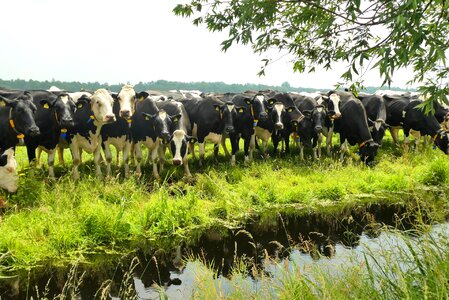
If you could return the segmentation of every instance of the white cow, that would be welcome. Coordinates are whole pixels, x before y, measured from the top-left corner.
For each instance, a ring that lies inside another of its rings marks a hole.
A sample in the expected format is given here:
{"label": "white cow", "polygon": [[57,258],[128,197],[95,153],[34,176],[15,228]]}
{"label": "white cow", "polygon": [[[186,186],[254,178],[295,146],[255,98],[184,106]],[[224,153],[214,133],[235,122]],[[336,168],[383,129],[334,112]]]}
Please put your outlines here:
{"label": "white cow", "polygon": [[14,150],[10,148],[3,152],[0,157],[0,187],[5,189],[12,193],[16,192],[18,187],[18,180],[17,167],[17,163],[14,156]]}
{"label": "white cow", "polygon": [[113,112],[113,104],[114,100],[108,91],[104,89],[99,89],[90,97],[83,96],[77,100],[77,110],[75,113],[75,123],[76,123],[70,145],[73,159],[73,171],[72,175],[74,179],[79,179],[79,174],[78,167],[81,161],[81,156],[80,149],[94,154],[94,161],[96,168],[96,174],[98,178],[102,178],[102,174],[99,162],[101,157],[100,150],[101,141],[102,141],[100,133],[101,129],[104,124],[115,122],[116,118]]}

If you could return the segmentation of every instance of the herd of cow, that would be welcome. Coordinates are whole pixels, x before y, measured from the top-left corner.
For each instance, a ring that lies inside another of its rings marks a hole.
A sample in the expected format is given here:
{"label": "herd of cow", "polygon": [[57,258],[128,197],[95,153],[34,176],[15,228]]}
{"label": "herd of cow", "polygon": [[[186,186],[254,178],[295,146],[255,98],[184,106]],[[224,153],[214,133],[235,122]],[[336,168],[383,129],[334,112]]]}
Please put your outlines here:
{"label": "herd of cow", "polygon": [[[333,91],[322,93],[281,93],[273,91],[216,94],[212,93],[184,93],[169,97],[149,92],[136,92],[132,85],[124,85],[119,93],[113,93],[101,88],[93,92],[69,92],[58,90],[20,90],[0,89],[0,186],[14,193],[17,189],[17,167],[13,149],[20,144],[26,146],[29,163],[34,162],[42,150],[48,153],[48,176],[54,178],[54,162],[57,151],[63,164],[63,148],[70,148],[73,160],[72,177],[78,179],[82,151],[93,153],[97,176],[102,177],[101,163],[103,150],[106,166],[106,175],[111,176],[112,155],[110,145],[116,146],[117,154],[122,152],[125,176],[130,174],[129,162],[135,160],[137,176],[141,174],[142,151],[143,145],[149,149],[148,159],[152,160],[153,176],[157,179],[164,166],[166,147],[171,150],[173,166],[183,165],[186,176],[191,176],[188,163],[188,152],[195,158],[194,144],[199,144],[199,164],[203,165],[206,141],[214,143],[214,154],[217,155],[221,143],[227,156],[231,156],[231,164],[235,164],[240,138],[244,140],[244,161],[251,161],[255,147],[259,145],[262,155],[267,156],[267,143],[271,137],[275,155],[280,141],[285,147],[285,152],[289,152],[290,137],[294,139],[299,149],[300,159],[304,159],[304,147],[311,148],[315,159],[321,155],[322,136],[326,137],[326,151],[330,156],[333,131],[340,134],[341,156],[349,151],[347,144],[358,145],[361,160],[369,165],[374,159],[388,127],[396,143],[398,129],[403,128],[406,144],[411,130],[423,135],[431,136],[436,147],[448,155],[449,139],[448,129],[449,109],[434,102],[434,113],[426,114],[417,107],[423,100],[411,93],[392,93],[361,94],[356,97],[351,92]],[[231,145],[231,154],[227,150],[225,141],[229,137]]]}

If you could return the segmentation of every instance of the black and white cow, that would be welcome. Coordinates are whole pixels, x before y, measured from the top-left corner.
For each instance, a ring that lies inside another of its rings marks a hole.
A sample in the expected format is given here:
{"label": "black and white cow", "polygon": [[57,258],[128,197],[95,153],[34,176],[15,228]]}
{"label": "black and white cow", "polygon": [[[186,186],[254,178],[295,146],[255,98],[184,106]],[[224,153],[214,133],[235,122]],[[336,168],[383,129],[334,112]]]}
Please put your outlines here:
{"label": "black and white cow", "polygon": [[36,124],[35,119],[35,115],[37,108],[33,101],[33,96],[28,92],[8,96],[12,97],[10,98],[0,96],[0,148],[2,149],[15,148],[16,145],[21,144],[23,145],[26,138],[31,137],[38,136],[40,132],[39,128]]}
{"label": "black and white cow", "polygon": [[13,193],[17,191],[18,187],[18,180],[19,178],[17,172],[17,164],[16,160],[14,156],[14,149],[10,148],[4,151],[0,149],[0,188],[6,189],[8,192]]}
{"label": "black and white cow", "polygon": [[381,95],[375,95],[365,94],[359,93],[358,97],[362,102],[365,108],[372,137],[374,141],[381,146],[382,142],[385,132],[388,127],[386,123],[387,114],[387,110],[385,101]]}
{"label": "black and white cow", "polygon": [[383,95],[387,106],[387,124],[389,124],[392,136],[395,142],[398,143],[398,131],[401,127],[403,129],[405,138],[404,141],[406,148],[408,144],[410,131],[413,130],[418,131],[422,136],[427,135],[431,136],[434,140],[434,144],[446,154],[449,152],[448,146],[449,140],[448,132],[444,130],[433,114],[426,115],[424,111],[418,107],[423,101],[417,97],[406,95]]}
{"label": "black and white cow", "polygon": [[74,179],[79,179],[79,173],[78,168],[81,161],[81,149],[94,155],[94,161],[96,169],[96,174],[98,178],[102,178],[102,173],[100,165],[101,149],[101,129],[104,124],[115,122],[116,118],[113,112],[113,106],[114,100],[110,94],[106,89],[98,89],[89,97],[84,95],[80,97],[76,103],[77,109],[74,116],[75,124],[75,128],[68,131],[69,135],[70,148],[72,153],[73,161],[73,170],[72,175]]}
{"label": "black and white cow", "polygon": [[[202,99],[180,99],[176,100],[183,104],[188,114],[192,127],[192,135],[198,140],[199,146],[200,166],[204,165],[203,164],[205,153],[205,142],[209,141],[215,144],[214,154],[218,156],[218,145],[222,142],[223,134],[229,135],[231,136],[235,134],[234,121],[237,113],[232,102],[225,103],[212,96],[208,96]],[[194,149],[192,143],[191,151],[194,158]],[[231,138],[231,143],[236,140]]]}
{"label": "black and white cow", "polygon": [[255,129],[260,121],[264,122],[268,120],[268,116],[264,102],[263,101],[265,96],[257,94],[252,97],[247,96],[243,94],[238,94],[233,96],[232,101],[234,103],[237,113],[234,122],[235,134],[232,136],[237,140],[232,143],[238,146],[232,149],[232,153],[231,164],[235,164],[235,155],[238,148],[240,138],[243,138],[244,142],[244,147],[245,161],[248,162],[253,159],[253,153],[255,146]]}
{"label": "black and white cow", "polygon": [[102,142],[102,146],[105,156],[107,168],[107,176],[111,176],[111,170],[112,154],[109,146],[112,145],[116,148],[117,154],[117,163],[119,163],[119,153],[123,152],[123,161],[125,173],[125,177],[129,175],[129,160],[131,145],[131,128],[132,117],[134,113],[135,101],[136,94],[132,85],[125,84],[118,94],[112,94],[114,101],[113,111],[116,117],[116,122],[104,125],[101,130]]}
{"label": "black and white cow", "polygon": [[340,134],[341,159],[342,159],[345,153],[349,151],[347,144],[353,145],[358,144],[360,157],[367,165],[373,162],[378,150],[379,146],[378,144],[374,142],[369,129],[367,117],[365,109],[361,101],[348,92],[343,92],[329,91],[329,99],[338,97],[340,106],[341,116],[334,121],[334,130]]}
{"label": "black and white cow", "polygon": [[[174,166],[184,165],[185,174],[188,178],[192,176],[189,169],[188,160],[188,146],[197,140],[191,136],[191,123],[188,114],[183,105],[179,102],[172,100],[170,101],[157,101],[156,104],[160,111],[165,111],[168,115],[171,122],[169,129],[170,138],[169,143],[170,151],[173,157],[172,162]],[[163,143],[160,147],[161,150],[159,154],[160,164],[161,165],[160,170],[162,172],[165,159],[165,149],[167,144]]]}
{"label": "black and white cow", "polygon": [[290,95],[286,93],[279,93],[271,97],[267,101],[269,109],[273,112],[269,114],[272,116],[272,121],[274,125],[274,131],[272,134],[272,138],[274,149],[274,154],[276,154],[279,142],[282,140],[285,142],[285,152],[289,154],[290,135],[295,131],[299,123],[304,119],[304,115],[299,111]]}
{"label": "black and white cow", "polygon": [[132,142],[136,161],[136,175],[139,176],[142,174],[141,168],[142,154],[142,146],[147,147],[153,164],[153,174],[155,178],[159,178],[158,166],[157,165],[158,153],[161,143],[170,143],[170,134],[169,130],[172,123],[170,116],[163,110],[159,110],[154,99],[146,92],[141,92],[136,95],[137,101],[135,107],[135,112],[132,118],[131,129]]}
{"label": "black and white cow", "polygon": [[305,117],[303,121],[298,124],[297,129],[297,136],[296,141],[297,145],[300,150],[300,159],[304,160],[304,147],[313,148],[313,158],[316,159],[321,156],[321,143],[323,130],[327,116],[327,112],[324,105],[319,105],[315,99],[311,97],[303,95],[292,95],[295,104]]}

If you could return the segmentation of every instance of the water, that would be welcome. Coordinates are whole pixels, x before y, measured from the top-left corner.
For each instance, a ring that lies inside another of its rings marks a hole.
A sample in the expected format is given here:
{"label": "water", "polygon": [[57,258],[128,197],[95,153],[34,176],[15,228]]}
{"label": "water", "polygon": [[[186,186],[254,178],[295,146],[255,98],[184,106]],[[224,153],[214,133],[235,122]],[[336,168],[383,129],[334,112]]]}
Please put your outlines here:
{"label": "water", "polygon": [[[193,245],[183,243],[171,251],[141,249],[126,257],[92,256],[90,264],[80,264],[70,268],[52,267],[36,268],[28,272],[19,272],[12,278],[0,280],[0,299],[24,299],[32,296],[36,299],[45,296],[51,298],[64,292],[67,296],[72,292],[78,295],[78,299],[92,299],[102,293],[113,299],[127,298],[131,295],[137,295],[139,299],[158,299],[161,287],[170,299],[185,299],[191,295],[195,280],[203,270],[204,263],[210,266],[217,275],[214,284],[223,288],[227,292],[232,291],[233,286],[227,277],[238,259],[244,257],[252,260],[259,269],[275,278],[283,275],[281,267],[273,262],[289,261],[291,268],[299,268],[306,271],[313,267],[328,270],[337,276],[344,266],[350,267],[363,262],[365,250],[394,252],[398,247],[405,248],[401,239],[395,234],[380,229],[385,224],[403,230],[410,229],[417,219],[402,206],[371,205],[369,207],[329,214],[283,215],[279,214],[257,218],[246,224],[243,228],[232,230],[209,230]],[[258,289],[260,282],[248,272],[248,276],[239,283],[253,289]],[[433,234],[449,234],[449,224],[433,225]],[[183,262],[184,257],[201,258],[197,260]],[[270,261],[265,259],[268,254]]]}

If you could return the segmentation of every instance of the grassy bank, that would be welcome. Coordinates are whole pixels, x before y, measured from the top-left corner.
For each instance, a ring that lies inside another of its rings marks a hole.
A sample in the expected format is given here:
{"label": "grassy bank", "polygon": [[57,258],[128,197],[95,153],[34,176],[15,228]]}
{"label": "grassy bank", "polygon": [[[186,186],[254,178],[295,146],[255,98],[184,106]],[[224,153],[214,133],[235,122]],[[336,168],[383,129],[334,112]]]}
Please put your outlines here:
{"label": "grassy bank", "polygon": [[[434,202],[436,198],[445,199],[449,180],[449,160],[442,152],[429,147],[421,151],[402,154],[388,139],[377,157],[378,164],[371,169],[363,165],[354,157],[343,162],[326,157],[316,162],[299,162],[296,148],[291,156],[275,157],[265,161],[258,159],[250,165],[239,164],[233,168],[224,157],[214,159],[209,148],[205,167],[201,170],[196,162],[192,163],[191,170],[195,177],[191,180],[184,179],[182,169],[166,168],[161,181],[155,181],[151,175],[151,168],[147,167],[142,178],[123,179],[119,176],[103,181],[95,179],[92,162],[87,161],[81,169],[81,181],[73,182],[66,167],[56,167],[56,181],[48,181],[46,168],[35,171],[32,176],[25,167],[21,171],[19,191],[13,195],[6,195],[7,205],[2,212],[0,226],[0,250],[2,254],[0,263],[4,268],[30,266],[49,259],[55,259],[62,262],[94,252],[116,253],[129,251],[138,246],[146,245],[168,247],[182,240],[193,243],[205,230],[216,227],[235,227],[254,215],[267,214],[283,210],[305,213],[311,210],[332,212],[354,206],[377,202],[414,202],[418,200],[434,212],[445,212],[444,202]],[[18,148],[17,156],[20,165],[27,166],[25,148]]]}

